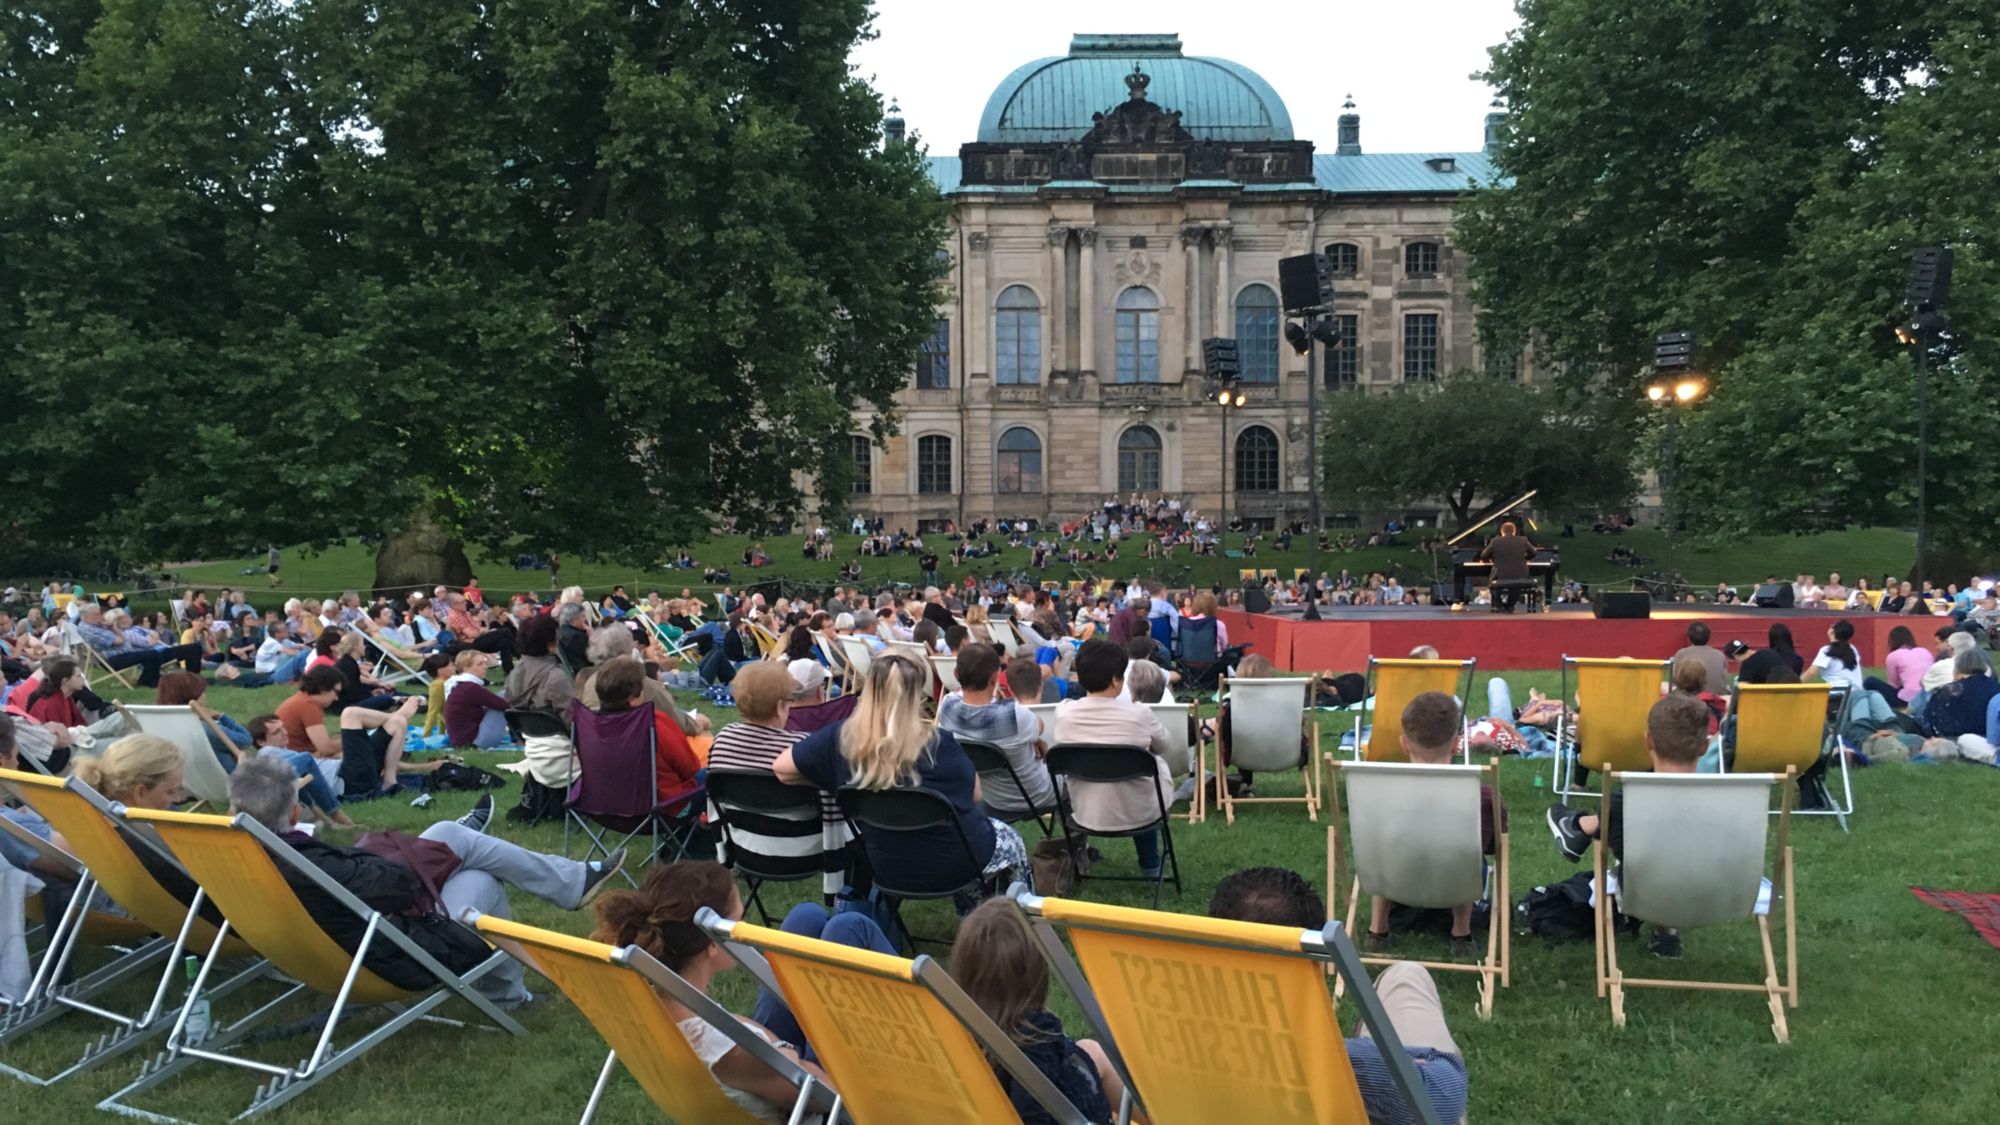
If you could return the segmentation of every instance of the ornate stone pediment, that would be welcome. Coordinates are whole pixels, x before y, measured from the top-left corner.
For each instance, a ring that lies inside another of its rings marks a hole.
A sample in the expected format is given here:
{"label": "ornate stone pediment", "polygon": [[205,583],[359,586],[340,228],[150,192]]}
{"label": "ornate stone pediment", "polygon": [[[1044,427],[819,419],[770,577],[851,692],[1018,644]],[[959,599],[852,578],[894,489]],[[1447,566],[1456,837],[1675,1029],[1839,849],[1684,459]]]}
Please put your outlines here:
{"label": "ornate stone pediment", "polygon": [[1135,61],[1133,72],[1125,78],[1129,93],[1128,99],[1107,112],[1093,114],[1093,127],[1085,138],[1085,144],[1094,146],[1177,147],[1193,145],[1196,139],[1180,125],[1182,114],[1178,111],[1168,111],[1151,102],[1146,94],[1150,79]]}

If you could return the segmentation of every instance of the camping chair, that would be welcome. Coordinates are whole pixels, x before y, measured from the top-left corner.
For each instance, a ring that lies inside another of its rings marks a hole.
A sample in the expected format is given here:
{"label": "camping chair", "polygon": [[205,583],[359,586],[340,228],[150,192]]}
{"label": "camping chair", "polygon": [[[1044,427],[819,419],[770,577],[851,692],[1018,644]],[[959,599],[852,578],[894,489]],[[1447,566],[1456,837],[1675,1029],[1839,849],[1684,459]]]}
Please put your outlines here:
{"label": "camping chair", "polygon": [[[1370,1120],[1353,1072],[1325,980],[1329,968],[1343,980],[1415,1122],[1438,1125],[1435,1109],[1348,936],[1336,920],[1315,931],[1034,896],[1018,885],[1009,895],[1030,922],[1042,954],[1079,1007],[1127,1088],[1153,1125],[1212,1125],[1216,1122],[1253,1121],[1258,1125],[1359,1125]],[[1268,1077],[1256,1083],[1221,1080],[1220,1064],[1192,1065],[1187,1044],[1244,1043],[1245,1063]],[[1156,988],[1133,987],[1132,968],[1142,980],[1194,982],[1167,1013]],[[1067,953],[1058,926],[1066,930],[1076,956]],[[1231,999],[1254,986],[1258,999]]]}
{"label": "camping chair", "polygon": [[[1828,798],[1829,807],[1822,809],[1793,808],[1793,815],[1834,815],[1845,832],[1854,807],[1847,757],[1835,741],[1837,718],[1845,710],[1845,693],[1823,682],[1800,684],[1739,684],[1733,707],[1736,726],[1734,760],[1735,771],[1776,773],[1790,768],[1803,776],[1826,760],[1828,753],[1838,757],[1842,777],[1844,804]],[[1724,754],[1725,772],[1729,772],[1729,756]]]}
{"label": "camping chair", "polygon": [[[1644,922],[1684,930],[1755,916],[1765,970],[1761,983],[1631,978],[1624,975],[1618,963],[1614,914],[1602,890],[1595,897],[1599,995],[1609,994],[1614,1025],[1625,1026],[1624,991],[1629,986],[1763,994],[1778,1043],[1790,1041],[1785,1008],[1798,1006],[1796,921],[1789,825],[1795,770],[1781,774],[1669,774],[1603,771],[1600,807],[1608,821],[1610,785],[1614,779],[1622,785],[1622,859],[1612,887],[1619,911]],[[1782,895],[1785,970],[1780,981],[1769,920],[1779,903],[1765,899],[1764,878],[1770,788],[1781,784],[1774,867],[1769,881],[1773,898]],[[1607,887],[1607,824],[1601,823],[1593,856],[1597,888]]]}
{"label": "camping chair", "polygon": [[[183,768],[183,792],[196,800],[196,807],[203,805],[225,810],[229,805],[229,775],[214,752],[203,717],[194,711],[191,704],[175,706],[159,705],[119,704],[118,708],[141,733],[159,737],[180,747]],[[232,745],[225,736],[224,745]]]}
{"label": "camping chair", "polygon": [[886,903],[892,919],[913,953],[919,942],[949,946],[949,939],[916,936],[902,923],[901,906],[904,901],[951,900],[962,891],[974,891],[983,883],[983,867],[965,834],[963,824],[949,801],[940,794],[920,788],[869,790],[850,785],[842,787],[836,794],[841,810],[859,834],[865,848],[873,852],[872,834],[887,834],[881,843],[885,850],[898,846],[893,835],[949,825],[973,875],[966,882],[949,888],[927,889],[888,886],[877,873],[874,882],[875,895]]}
{"label": "camping chair", "polygon": [[1053,835],[1057,808],[1042,809],[1003,806],[992,799],[992,785],[1003,780],[1025,799],[1028,789],[1004,752],[994,745],[961,737],[956,740],[971,760],[982,781],[982,801],[990,815],[1011,824],[1032,820],[1040,828],[1044,837]]}
{"label": "camping chair", "polygon": [[[38,851],[78,871],[79,879],[60,918],[52,921],[48,942],[26,995],[0,1019],[0,1044],[10,1043],[69,1012],[79,1012],[113,1025],[66,1068],[45,1077],[0,1064],[0,1072],[37,1085],[51,1084],[117,1057],[171,1026],[175,1014],[167,998],[179,992],[184,954],[203,954],[218,948],[230,959],[256,958],[241,941],[219,940],[219,928],[199,915],[206,893],[198,891],[192,906],[184,905],[151,873],[137,848],[165,867],[180,868],[175,858],[143,833],[121,832],[111,804],[82,781],[0,770],[0,785],[43,816],[74,852],[73,857],[35,838]],[[147,1008],[133,1016],[97,1005],[100,993],[156,966],[159,975]],[[123,950],[122,955],[71,983],[63,983],[80,944]],[[262,974],[262,960],[205,993],[212,999],[229,995]],[[113,914],[90,905],[101,890],[125,913]]]}
{"label": "camping chair", "polygon": [[[1065,837],[1074,841],[1079,837],[1136,837],[1157,829],[1160,837],[1161,866],[1157,875],[1102,875],[1093,864],[1087,877],[1083,874],[1083,864],[1078,864],[1079,878],[1153,883],[1154,909],[1158,908],[1169,873],[1179,895],[1182,882],[1171,833],[1171,816],[1157,783],[1157,758],[1149,747],[1069,743],[1052,744],[1044,760],[1059,789],[1059,813],[1065,825]],[[1077,783],[1109,785],[1147,785],[1155,799],[1157,818],[1134,828],[1113,829],[1087,825],[1078,820],[1073,809],[1074,787]],[[1065,794],[1064,786],[1073,787]]]}
{"label": "camping chair", "polygon": [[839,1098],[804,1069],[706,995],[636,945],[619,948],[470,911],[460,920],[476,929],[488,942],[557,985],[612,1048],[583,1111],[582,1125],[592,1122],[620,1060],[667,1119],[710,1125],[757,1125],[760,1120],[735,1103],[694,1051],[661,999],[666,996],[700,1017],[740,1048],[801,1088],[792,1120],[815,1108],[834,1121],[839,1113]]}
{"label": "camping chair", "polygon": [[[1478,963],[1419,961],[1428,970],[1480,973],[1479,1017],[1490,1018],[1497,988],[1510,986],[1510,851],[1500,801],[1498,758],[1482,766],[1363,762],[1333,763],[1346,778],[1348,834],[1355,857],[1344,926],[1353,932],[1364,892],[1410,907],[1446,909],[1485,898],[1490,904],[1485,956]],[[1489,786],[1493,795],[1490,813],[1496,831],[1494,861],[1489,872],[1481,843],[1480,785]],[[1330,799],[1335,812],[1328,830],[1328,905],[1338,902],[1334,870],[1338,854],[1339,800],[1337,784]],[[1363,963],[1389,965],[1399,958],[1362,957]]]}
{"label": "camping chair", "polygon": [[961,690],[956,674],[957,655],[939,655],[933,654],[928,657],[928,661],[938,682],[947,693]]}
{"label": "camping chair", "polygon": [[1183,674],[1180,687],[1183,692],[1212,691],[1225,668],[1224,656],[1219,647],[1217,622],[1210,616],[1199,620],[1183,618],[1173,648],[1173,664]]}
{"label": "camping chair", "polygon": [[787,785],[767,771],[712,769],[706,779],[711,823],[720,829],[723,848],[721,861],[743,877],[747,891],[746,906],[754,906],[767,925],[771,918],[758,894],[764,883],[800,881],[844,870],[846,857],[838,842],[827,840],[820,794],[815,788]]}
{"label": "camping chair", "polygon": [[[198,1045],[188,1042],[184,1031],[190,1010],[184,1006],[168,1037],[165,1050],[144,1068],[137,1080],[98,1103],[98,1108],[154,1118],[130,1100],[202,1061],[254,1071],[266,1080],[239,1118],[261,1114],[291,1101],[394,1034],[423,1019],[463,1026],[428,1014],[454,995],[470,1004],[496,1028],[518,1036],[525,1030],[474,987],[474,983],[505,962],[506,955],[497,951],[465,975],[453,974],[420,946],[263,825],[242,814],[231,817],[124,809],[121,815],[156,832],[226,914],[221,936],[237,935],[295,983],[275,999],[233,1023],[216,1025]],[[268,1018],[305,991],[333,998],[312,1053],[292,1067],[274,1065],[228,1052],[227,1048],[263,1030]],[[319,898],[367,923],[359,948],[350,954],[324,932],[287,879],[310,882]],[[427,990],[410,991],[391,985],[365,966],[367,953],[378,942],[387,942],[420,964],[438,983]],[[342,1049],[333,1040],[350,1005],[384,1005],[392,1017]],[[189,996],[201,994],[222,949],[220,942],[203,961]]]}
{"label": "camping chair", "polygon": [[1371,659],[1367,669],[1366,699],[1373,701],[1356,712],[1353,759],[1380,762],[1407,762],[1400,740],[1403,711],[1417,695],[1433,691],[1449,694],[1461,702],[1461,711],[1470,700],[1476,660]]}
{"label": "camping chair", "polygon": [[[1591,790],[1580,788],[1579,770],[1650,770],[1651,760],[1645,745],[1646,721],[1651,708],[1659,699],[1668,671],[1668,662],[1625,658],[1607,659],[1563,656],[1561,698],[1564,707],[1557,726],[1553,782],[1557,797],[1588,796]],[[1589,716],[1588,740],[1581,739],[1580,725],[1584,714]],[[1568,703],[1574,697],[1579,721],[1570,723]],[[1575,680],[1575,695],[1569,691],[1572,675]]]}
{"label": "camping chair", "polygon": [[784,729],[805,733],[812,733],[842,721],[851,716],[859,701],[858,692],[850,692],[839,697],[816,704],[791,707]]}
{"label": "camping chair", "polygon": [[996,1064],[1018,1088],[1025,1090],[1059,1125],[1087,1125],[1088,1119],[1023,1055],[1018,1047],[956,984],[937,962],[925,955],[909,960],[725,919],[704,907],[694,920],[764,985],[783,997],[839,1091],[850,1119],[870,1125],[982,1125],[1021,1120],[995,1071]]}
{"label": "camping chair", "polygon": [[[1301,771],[1304,792],[1303,797],[1231,797],[1224,780],[1219,745],[1215,800],[1223,807],[1226,824],[1233,824],[1235,803],[1304,803],[1310,819],[1317,820],[1321,788],[1320,730],[1316,717],[1309,717],[1307,703],[1318,696],[1318,675],[1305,679],[1290,677],[1221,679],[1230,707],[1230,766],[1256,772]],[[1311,742],[1303,758],[1299,747],[1309,721]]]}
{"label": "camping chair", "polygon": [[364,631],[360,631],[364,645],[375,653],[373,675],[384,684],[391,687],[414,681],[427,686],[432,678],[419,668],[414,666],[374,636]]}
{"label": "camping chair", "polygon": [[851,695],[858,692],[873,662],[873,650],[864,637],[843,634],[839,639],[846,678],[846,693]]}
{"label": "camping chair", "polygon": [[[650,837],[650,847],[638,868],[658,857],[669,844],[673,846],[672,860],[684,859],[696,827],[703,791],[700,787],[662,803],[657,796],[657,749],[654,705],[648,702],[625,712],[605,713],[591,711],[579,700],[572,700],[570,716],[574,780],[567,795],[563,854],[569,854],[569,830],[574,825],[589,841],[583,861],[608,856],[643,835]],[[638,886],[628,863],[620,872],[630,886]]]}

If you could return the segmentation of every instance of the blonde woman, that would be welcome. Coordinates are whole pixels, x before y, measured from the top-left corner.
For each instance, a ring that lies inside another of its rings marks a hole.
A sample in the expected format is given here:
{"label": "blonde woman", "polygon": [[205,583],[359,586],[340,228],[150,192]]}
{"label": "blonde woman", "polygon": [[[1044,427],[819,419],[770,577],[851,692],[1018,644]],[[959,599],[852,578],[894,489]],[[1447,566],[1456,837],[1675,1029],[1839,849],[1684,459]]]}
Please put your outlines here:
{"label": "blonde woman", "polygon": [[[981,805],[977,771],[952,734],[934,727],[925,712],[933,672],[893,650],[877,656],[863,679],[858,703],[849,719],[820,730],[778,756],[773,768],[780,781],[814,786],[830,794],[850,785],[869,790],[920,788],[944,797],[957,815],[959,824],[906,832],[868,831],[863,835],[870,862],[882,885],[913,891],[971,890],[975,882],[1003,888],[1011,878],[1029,878],[1025,846],[1013,827],[988,817]],[[961,912],[977,904],[978,894],[957,895]]]}
{"label": "blonde woman", "polygon": [[994,644],[990,628],[990,619],[986,608],[976,603],[967,606],[964,617],[968,633],[972,640],[989,645]]}
{"label": "blonde woman", "polygon": [[[77,758],[71,773],[110,801],[129,807],[170,812],[182,799],[183,764],[180,747],[161,738],[148,735],[129,735],[110,742],[101,754]],[[198,886],[179,866],[158,856],[152,849],[135,840],[126,841],[160,885],[185,906],[194,903]],[[202,918],[219,925],[222,919],[211,900],[204,900]],[[55,846],[69,851],[69,845],[59,832],[49,838]]]}

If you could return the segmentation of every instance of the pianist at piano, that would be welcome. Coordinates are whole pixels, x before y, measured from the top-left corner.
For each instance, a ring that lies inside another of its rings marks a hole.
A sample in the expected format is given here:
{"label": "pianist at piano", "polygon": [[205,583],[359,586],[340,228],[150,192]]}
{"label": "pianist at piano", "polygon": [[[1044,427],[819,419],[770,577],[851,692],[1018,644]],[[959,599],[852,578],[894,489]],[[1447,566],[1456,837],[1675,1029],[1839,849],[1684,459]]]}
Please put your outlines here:
{"label": "pianist at piano", "polygon": [[1480,559],[1492,563],[1492,584],[1494,608],[1500,612],[1511,612],[1519,598],[1520,586],[1530,578],[1530,565],[1536,554],[1536,547],[1529,539],[1519,534],[1516,524],[1509,521],[1501,524],[1498,536],[1489,542],[1480,553]]}

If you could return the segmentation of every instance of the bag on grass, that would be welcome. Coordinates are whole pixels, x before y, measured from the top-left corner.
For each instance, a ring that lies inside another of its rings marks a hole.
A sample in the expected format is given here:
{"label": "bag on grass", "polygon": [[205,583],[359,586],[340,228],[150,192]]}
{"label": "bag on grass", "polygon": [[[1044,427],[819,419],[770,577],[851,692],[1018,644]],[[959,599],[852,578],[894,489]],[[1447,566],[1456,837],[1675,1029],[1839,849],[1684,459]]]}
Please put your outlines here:
{"label": "bag on grass", "polygon": [[[1079,856],[1085,850],[1062,838],[1051,836],[1037,842],[1030,856],[1030,864],[1036,893],[1048,896],[1061,897],[1073,894],[1080,883]],[[1083,867],[1089,866],[1086,859]]]}
{"label": "bag on grass", "polygon": [[447,762],[425,776],[424,787],[426,791],[479,791],[504,787],[507,783],[500,775],[477,767],[451,762]]}
{"label": "bag on grass", "polygon": [[[1592,903],[1592,873],[1579,872],[1558,883],[1537,886],[1522,897],[1515,909],[1516,934],[1539,936],[1551,943],[1590,942],[1594,940],[1595,917]],[[1638,921],[1618,913],[1614,918],[1618,930],[1636,933]]]}
{"label": "bag on grass", "polygon": [[509,823],[531,825],[547,821],[560,821],[564,815],[566,794],[564,790],[543,785],[531,776],[523,776],[519,801],[507,811],[506,818]]}

